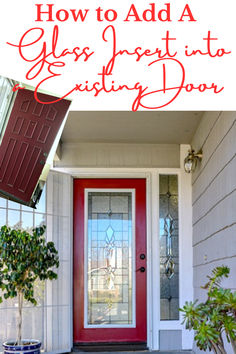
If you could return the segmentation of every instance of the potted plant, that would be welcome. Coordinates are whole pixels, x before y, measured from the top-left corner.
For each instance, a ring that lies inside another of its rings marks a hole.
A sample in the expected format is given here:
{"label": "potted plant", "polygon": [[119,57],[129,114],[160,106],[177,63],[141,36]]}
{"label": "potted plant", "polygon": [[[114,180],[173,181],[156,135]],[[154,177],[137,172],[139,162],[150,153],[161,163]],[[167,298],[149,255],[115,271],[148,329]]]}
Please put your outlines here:
{"label": "potted plant", "polygon": [[52,280],[57,278],[57,274],[52,269],[59,266],[59,261],[58,254],[53,242],[46,242],[44,235],[46,227],[44,226],[33,229],[31,234],[25,231],[10,228],[4,225],[0,230],[0,291],[1,289],[0,303],[5,299],[17,297],[18,301],[17,337],[16,341],[10,341],[3,344],[5,353],[13,353],[11,352],[23,353],[27,351],[28,354],[32,353],[36,354],[40,353],[41,342],[34,340],[22,340],[22,316],[23,300],[28,301],[34,305],[38,305],[34,293],[34,286],[36,279],[43,281],[47,279]]}
{"label": "potted plant", "polygon": [[194,302],[186,302],[182,309],[180,309],[184,314],[184,321],[186,328],[190,330],[192,329],[196,332],[194,338],[198,347],[203,351],[210,350],[217,354],[227,354],[224,346],[223,335],[224,334],[228,342],[230,342],[234,353],[236,353],[236,292],[233,292],[229,289],[222,288],[220,285],[221,281],[224,277],[228,277],[230,271],[228,267],[224,266],[214,268],[210,277],[209,275],[207,280],[209,280],[203,288],[207,290],[208,296],[206,302],[198,303],[198,299]]}

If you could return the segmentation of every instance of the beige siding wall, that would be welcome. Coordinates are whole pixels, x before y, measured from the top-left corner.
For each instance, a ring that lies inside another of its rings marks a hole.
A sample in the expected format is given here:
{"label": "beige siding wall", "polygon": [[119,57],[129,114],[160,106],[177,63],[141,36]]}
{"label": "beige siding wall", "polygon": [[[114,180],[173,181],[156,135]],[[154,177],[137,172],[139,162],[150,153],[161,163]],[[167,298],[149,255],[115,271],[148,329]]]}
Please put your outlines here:
{"label": "beige siding wall", "polygon": [[179,145],[175,144],[135,144],[89,143],[64,143],[61,147],[61,160],[55,162],[55,167],[151,167],[168,167],[179,168]]}
{"label": "beige siding wall", "polygon": [[229,266],[231,270],[230,277],[225,281],[223,285],[236,290],[236,183],[236,112],[209,112],[204,115],[192,142],[192,147],[196,150],[203,148],[203,160],[193,175],[192,181],[193,193],[193,257],[194,279],[194,297],[203,300],[205,296],[205,292],[199,287],[206,282],[206,276],[215,267],[223,264]]}

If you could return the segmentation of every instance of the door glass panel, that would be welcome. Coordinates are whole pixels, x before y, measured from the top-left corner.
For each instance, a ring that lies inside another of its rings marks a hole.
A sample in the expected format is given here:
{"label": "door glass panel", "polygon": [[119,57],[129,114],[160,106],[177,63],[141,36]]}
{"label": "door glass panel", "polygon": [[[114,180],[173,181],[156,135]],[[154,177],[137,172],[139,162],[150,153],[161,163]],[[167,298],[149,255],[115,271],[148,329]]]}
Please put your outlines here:
{"label": "door glass panel", "polygon": [[87,300],[85,312],[87,317],[87,320],[85,315],[85,325],[94,326],[106,326],[133,325],[134,311],[134,277],[133,273],[134,249],[134,245],[132,201],[132,192],[88,192],[88,199],[87,241],[87,262],[86,273],[87,279]]}

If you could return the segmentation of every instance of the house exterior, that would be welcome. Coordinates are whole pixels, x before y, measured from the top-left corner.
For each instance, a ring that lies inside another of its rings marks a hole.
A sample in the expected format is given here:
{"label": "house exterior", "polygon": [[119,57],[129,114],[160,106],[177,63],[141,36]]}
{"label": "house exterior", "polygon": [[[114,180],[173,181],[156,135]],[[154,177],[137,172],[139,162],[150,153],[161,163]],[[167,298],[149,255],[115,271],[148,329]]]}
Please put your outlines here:
{"label": "house exterior", "polygon": [[[5,199],[0,199],[0,222],[29,229],[43,223],[47,224],[47,239],[54,241],[59,252],[60,262],[57,281],[36,285],[38,306],[24,305],[23,337],[40,339],[46,352],[69,352],[74,345],[90,345],[98,343],[134,344],[138,347],[153,350],[168,350],[193,349],[198,353],[193,341],[193,333],[184,329],[178,309],[187,301],[204,298],[205,294],[201,287],[205,282],[206,277],[215,266],[224,264],[231,268],[231,276],[225,281],[224,286],[236,289],[236,244],[235,240],[236,174],[236,112],[70,112],[47,183],[36,210]],[[14,323],[17,308],[14,299],[0,304],[0,341],[15,337]],[[184,171],[184,160],[191,146],[196,151],[202,149],[204,156],[194,172],[189,174]]]}

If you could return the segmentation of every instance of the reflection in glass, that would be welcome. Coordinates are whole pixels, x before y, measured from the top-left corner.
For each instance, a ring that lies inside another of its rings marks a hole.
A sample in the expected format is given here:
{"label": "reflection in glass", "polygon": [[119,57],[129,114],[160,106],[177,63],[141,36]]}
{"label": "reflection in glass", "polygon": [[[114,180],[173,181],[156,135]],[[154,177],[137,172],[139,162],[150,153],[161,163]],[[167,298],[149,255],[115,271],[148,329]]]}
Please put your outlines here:
{"label": "reflection in glass", "polygon": [[6,199],[0,197],[0,207],[6,208]]}
{"label": "reflection in glass", "polygon": [[133,309],[132,294],[133,288],[132,284],[133,278],[132,270],[133,249],[132,245],[133,241],[132,228],[132,192],[112,192],[108,193],[100,192],[88,192],[88,238],[87,242],[88,260],[87,268],[88,272],[87,278],[88,290],[87,309],[88,325],[128,325],[132,324]]}
{"label": "reflection in glass", "polygon": [[1,226],[6,225],[6,210],[4,209],[0,209],[0,227],[3,227]]}
{"label": "reflection in glass", "polygon": [[33,228],[33,215],[32,213],[22,212],[22,229],[23,229],[28,232],[30,232]]}
{"label": "reflection in glass", "polygon": [[179,268],[179,264],[178,225],[178,177],[175,175],[161,175],[159,181],[160,188],[159,203],[160,201],[159,216],[160,242],[160,275],[161,309],[161,320],[179,320]]}
{"label": "reflection in glass", "polygon": [[42,226],[46,224],[46,218],[44,214],[36,214],[35,212],[35,227],[37,227]]}
{"label": "reflection in glass", "polygon": [[44,213],[46,212],[45,207],[46,209],[46,186],[44,186],[40,199],[36,207],[36,211],[39,212]]}
{"label": "reflection in glass", "polygon": [[23,211],[27,211],[32,212],[35,210],[33,208],[23,205],[21,206]]}
{"label": "reflection in glass", "polygon": [[8,210],[8,226],[15,228],[21,228],[20,217],[20,211],[10,210]]}
{"label": "reflection in glass", "polygon": [[16,202],[8,200],[8,208],[20,210],[20,204]]}

